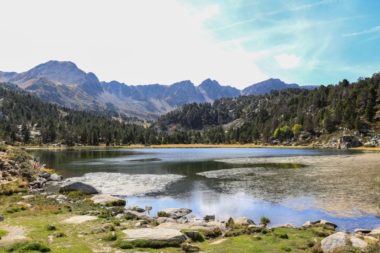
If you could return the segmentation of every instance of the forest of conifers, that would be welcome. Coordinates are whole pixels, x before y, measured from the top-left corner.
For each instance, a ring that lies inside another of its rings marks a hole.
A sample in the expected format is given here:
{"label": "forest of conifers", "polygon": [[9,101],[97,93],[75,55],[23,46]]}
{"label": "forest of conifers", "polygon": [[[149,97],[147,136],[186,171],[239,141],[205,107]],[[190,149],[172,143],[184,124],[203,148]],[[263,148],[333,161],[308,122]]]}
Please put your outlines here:
{"label": "forest of conifers", "polygon": [[249,143],[253,142],[268,143],[274,140],[283,141],[296,141],[301,133],[315,138],[324,134],[332,134],[343,129],[355,131],[362,134],[379,133],[380,125],[380,74],[375,74],[370,78],[362,78],[353,84],[345,80],[336,85],[322,86],[315,90],[293,89],[276,91],[260,96],[243,96],[235,98],[225,98],[217,100],[212,104],[207,103],[199,104],[187,104],[159,118],[157,122],[149,124],[131,123],[128,119],[111,112],[94,112],[74,110],[43,102],[36,97],[9,84],[0,84],[0,138],[8,143],[41,144],[53,144],[57,143],[69,145],[81,144],[86,145],[92,145],[105,144],[109,145],[187,143]]}

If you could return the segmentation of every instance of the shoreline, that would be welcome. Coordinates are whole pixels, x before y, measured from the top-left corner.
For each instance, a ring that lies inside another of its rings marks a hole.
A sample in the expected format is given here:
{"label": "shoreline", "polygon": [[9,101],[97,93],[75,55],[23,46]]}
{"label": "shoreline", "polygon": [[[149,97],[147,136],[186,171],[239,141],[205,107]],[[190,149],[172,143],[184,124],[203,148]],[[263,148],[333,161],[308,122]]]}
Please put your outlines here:
{"label": "shoreline", "polygon": [[[85,149],[108,148],[112,149],[113,148],[136,149],[153,148],[151,149],[161,148],[165,149],[166,148],[267,148],[290,149],[335,149],[320,146],[312,145],[283,145],[249,144],[170,144],[148,145],[136,144],[130,145],[126,145],[108,146],[101,144],[102,145],[94,146],[87,145],[85,146],[55,146],[49,145],[39,146],[35,145],[27,146],[14,146],[16,147],[23,148],[29,150],[47,149],[52,150],[63,150],[72,149],[76,150]],[[380,147],[356,147],[347,149],[348,150],[371,151],[380,151]]]}

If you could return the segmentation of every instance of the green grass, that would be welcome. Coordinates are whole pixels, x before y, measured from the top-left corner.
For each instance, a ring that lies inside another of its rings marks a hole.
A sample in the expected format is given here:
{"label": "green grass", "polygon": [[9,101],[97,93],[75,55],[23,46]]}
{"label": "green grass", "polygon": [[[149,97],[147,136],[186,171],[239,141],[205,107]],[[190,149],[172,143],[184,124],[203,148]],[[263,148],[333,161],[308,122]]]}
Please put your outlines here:
{"label": "green grass", "polygon": [[4,230],[1,230],[0,228],[0,238],[5,236],[8,232]]}

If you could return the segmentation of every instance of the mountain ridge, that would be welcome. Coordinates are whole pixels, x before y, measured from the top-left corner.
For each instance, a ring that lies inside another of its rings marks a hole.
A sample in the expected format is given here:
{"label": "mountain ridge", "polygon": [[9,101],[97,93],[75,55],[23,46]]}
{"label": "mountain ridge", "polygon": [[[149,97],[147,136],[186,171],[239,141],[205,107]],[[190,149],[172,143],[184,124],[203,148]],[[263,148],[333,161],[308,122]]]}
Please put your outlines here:
{"label": "mountain ridge", "polygon": [[144,119],[155,119],[164,114],[178,107],[188,103],[198,103],[211,102],[224,97],[237,97],[243,95],[261,95],[276,90],[291,88],[303,88],[297,84],[288,84],[278,79],[269,79],[249,86],[242,90],[230,86],[222,85],[217,81],[209,78],[197,85],[189,80],[185,80],[174,83],[170,85],[155,84],[137,85],[130,85],[115,80],[110,82],[100,81],[94,73],[90,72],[86,72],[79,68],[75,63],[68,61],[57,61],[53,60],[38,65],[31,69],[21,73],[11,72],[0,72],[0,82],[8,82],[13,83],[27,91],[34,93],[44,101],[76,109],[95,110],[111,110],[129,116],[135,116]]}

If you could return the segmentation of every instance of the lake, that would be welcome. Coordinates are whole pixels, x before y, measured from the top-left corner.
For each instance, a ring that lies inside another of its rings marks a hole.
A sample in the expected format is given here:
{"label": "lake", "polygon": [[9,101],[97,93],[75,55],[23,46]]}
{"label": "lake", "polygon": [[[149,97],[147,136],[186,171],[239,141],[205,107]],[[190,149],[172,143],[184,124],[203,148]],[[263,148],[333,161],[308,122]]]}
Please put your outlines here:
{"label": "lake", "polygon": [[[372,185],[373,178],[380,175],[380,171],[369,165],[358,172],[358,168],[345,166],[340,170],[339,163],[326,165],[305,166],[296,158],[320,160],[332,158],[339,162],[339,157],[356,156],[356,152],[308,149],[242,148],[219,148],[111,149],[99,148],[99,149],[63,151],[36,150],[31,152],[40,162],[56,170],[66,178],[73,181],[79,180],[92,185],[105,193],[125,196],[128,206],[152,206],[152,214],[166,207],[186,207],[192,209],[194,214],[199,217],[214,214],[221,220],[230,217],[246,216],[258,222],[261,216],[269,217],[273,226],[284,224],[302,225],[307,220],[325,219],[337,223],[340,230],[351,230],[359,227],[372,228],[380,225],[380,219],[373,210],[378,206],[378,189]],[[290,162],[274,162],[288,157],[296,157]],[[356,179],[365,183],[358,188]],[[249,159],[249,163],[234,161]],[[353,198],[354,192],[361,193]],[[330,199],[334,191],[336,196]],[[332,182],[332,177],[339,178]],[[266,162],[262,162],[264,157]],[[342,204],[338,204],[341,199]]]}

